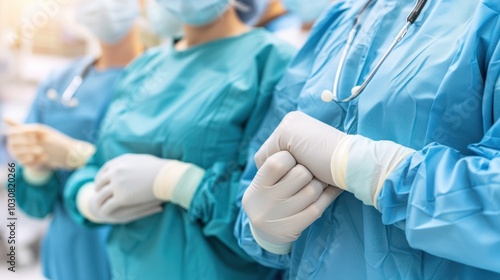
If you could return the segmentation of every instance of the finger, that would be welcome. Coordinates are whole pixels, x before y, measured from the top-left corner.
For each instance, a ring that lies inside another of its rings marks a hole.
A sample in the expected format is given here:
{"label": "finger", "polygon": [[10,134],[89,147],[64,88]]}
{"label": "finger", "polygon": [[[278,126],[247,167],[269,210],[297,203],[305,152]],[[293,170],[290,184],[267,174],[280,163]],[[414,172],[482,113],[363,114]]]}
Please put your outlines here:
{"label": "finger", "polygon": [[[272,187],[281,192],[283,198],[287,198],[291,197],[298,192],[304,188],[313,180],[313,176],[305,166],[297,164],[287,173]],[[311,203],[317,199],[311,201]]]}
{"label": "finger", "polygon": [[41,146],[35,145],[21,145],[19,146],[14,146],[9,148],[9,151],[14,154],[19,156],[23,155],[27,155],[40,156],[44,154],[44,150]]}
{"label": "finger", "polygon": [[316,179],[314,179],[292,196],[285,202],[290,210],[290,213],[298,213],[304,210],[319,199],[323,192],[326,187],[327,189],[327,184],[320,181]]}
{"label": "finger", "polygon": [[27,145],[37,145],[38,143],[37,138],[35,134],[19,132],[14,132],[10,133],[10,131],[7,136],[7,139],[8,145],[14,146]]}
{"label": "finger", "polygon": [[113,198],[113,191],[110,185],[103,187],[100,191],[96,191],[96,197],[95,195],[96,203],[101,210],[101,213],[109,213],[113,211],[117,208],[120,207],[115,205]]}
{"label": "finger", "polygon": [[328,186],[321,194],[317,200],[302,211],[295,215],[291,218],[296,222],[297,228],[304,230],[322,216],[324,212],[331,204],[342,192],[342,190],[332,186]]}
{"label": "finger", "polygon": [[109,172],[109,168],[105,165],[104,167],[100,169],[95,178],[95,186],[97,192],[105,186],[110,184],[112,176],[111,177],[111,172]]}
{"label": "finger", "polygon": [[258,186],[270,186],[274,185],[282,178],[296,165],[296,161],[290,153],[284,151],[269,157],[259,170],[256,175],[254,179],[254,183]]}
{"label": "finger", "polygon": [[277,153],[283,151],[289,150],[288,143],[290,142],[289,135],[294,135],[289,132],[293,132],[291,126],[296,120],[300,116],[305,114],[299,112],[289,112],[283,119],[271,135],[262,146],[256,154],[254,158],[256,164],[259,169],[268,158]]}
{"label": "finger", "polygon": [[24,154],[22,155],[17,155],[15,156],[17,160],[21,163],[21,165],[25,166],[27,165],[31,165],[35,164],[36,160],[36,157],[32,154]]}
{"label": "finger", "polygon": [[279,146],[279,133],[275,130],[271,135],[264,143],[254,156],[254,160],[257,167],[259,170],[264,164],[268,158],[281,151],[281,150]]}
{"label": "finger", "polygon": [[12,119],[6,117],[5,119],[4,117],[4,122],[10,126],[12,127],[16,127],[21,125],[21,124],[17,122]]}

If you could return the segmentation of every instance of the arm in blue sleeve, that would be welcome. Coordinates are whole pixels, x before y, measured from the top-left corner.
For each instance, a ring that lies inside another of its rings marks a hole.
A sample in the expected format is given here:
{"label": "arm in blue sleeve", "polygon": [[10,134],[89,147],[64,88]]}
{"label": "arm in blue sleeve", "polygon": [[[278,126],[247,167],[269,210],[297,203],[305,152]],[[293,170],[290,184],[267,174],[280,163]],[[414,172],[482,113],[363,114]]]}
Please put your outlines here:
{"label": "arm in blue sleeve", "polygon": [[382,214],[384,224],[397,224],[404,229],[410,246],[441,257],[484,269],[500,272],[500,130],[500,121],[496,122],[480,144],[470,146],[475,156],[465,156],[448,147],[436,144],[432,144],[406,159],[387,179],[378,198],[378,207]]}
{"label": "arm in blue sleeve", "polygon": [[[378,198],[378,207],[382,214],[383,224],[393,224],[404,230],[410,246],[444,258],[500,273],[500,105],[499,101],[500,85],[500,33],[492,31],[488,24],[485,34],[494,36],[480,53],[485,53],[483,58],[486,75],[484,85],[483,112],[485,121],[494,120],[491,128],[485,126],[486,134],[479,144],[470,145],[469,149],[473,152],[473,156],[466,156],[449,147],[437,144],[432,144],[417,152],[402,162],[386,181]],[[489,8],[484,11],[498,15]],[[496,7],[500,7],[497,2],[491,1]]]}
{"label": "arm in blue sleeve", "polygon": [[269,94],[276,85],[286,68],[294,52],[292,48],[288,46],[284,48],[271,48],[269,54],[259,58],[266,67],[260,72],[262,80],[259,84],[259,91],[256,95],[255,103],[251,114],[245,125],[242,140],[238,148],[239,158],[232,162],[217,162],[211,168],[207,169],[205,175],[194,196],[189,209],[189,215],[193,220],[202,221],[204,235],[216,237],[225,246],[246,260],[253,261],[239,246],[234,234],[235,223],[241,206],[240,197],[238,190],[240,179],[245,166],[248,155],[249,142],[259,127],[269,106],[272,95]]}
{"label": "arm in blue sleeve", "polygon": [[66,184],[64,192],[64,200],[66,209],[73,220],[79,224],[90,228],[100,226],[102,225],[94,223],[84,217],[79,211],[77,205],[77,196],[80,189],[86,184],[94,181],[94,179],[98,172],[99,168],[95,163],[95,155],[87,164],[87,165],[77,170],[71,175]]}
{"label": "arm in blue sleeve", "polygon": [[[54,173],[48,182],[41,186],[34,186],[26,181],[23,175],[23,169],[21,166],[17,169],[16,176],[17,180],[16,187],[16,192],[17,202],[20,208],[27,214],[33,217],[39,218],[43,218],[52,212],[58,198],[61,181],[59,177],[58,179],[57,173]],[[50,79],[40,84],[28,116],[25,122],[28,123],[39,123],[41,119],[40,116],[39,106],[41,98],[46,92],[49,87]]]}

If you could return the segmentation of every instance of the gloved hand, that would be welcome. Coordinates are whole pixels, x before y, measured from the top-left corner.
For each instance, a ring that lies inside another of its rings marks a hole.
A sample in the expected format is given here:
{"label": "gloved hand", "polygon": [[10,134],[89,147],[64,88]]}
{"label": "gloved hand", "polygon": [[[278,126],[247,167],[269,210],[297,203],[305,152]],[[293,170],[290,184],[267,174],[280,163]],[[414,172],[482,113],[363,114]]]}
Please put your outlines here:
{"label": "gloved hand", "polygon": [[291,245],[305,229],[321,216],[325,210],[342,191],[338,188],[330,186],[314,178],[312,174],[302,165],[298,164],[290,153],[286,151],[282,151],[270,156],[261,167],[243,197],[243,206],[250,220],[252,234],[259,245],[271,253],[280,254],[286,254],[290,251]]}
{"label": "gloved hand", "polygon": [[301,112],[293,112],[286,115],[284,119],[257,153],[255,159],[257,166],[261,166],[273,155],[281,151],[289,151],[299,164],[304,165],[315,177],[324,182],[350,192],[366,204],[376,206],[376,199],[385,180],[404,158],[415,151],[390,141],[374,141],[360,135],[348,135]]}
{"label": "gloved hand", "polygon": [[330,164],[332,156],[338,144],[347,134],[331,127],[301,112],[293,112],[286,115],[280,124],[255,155],[255,161],[258,167],[263,165],[267,158],[280,151],[289,151],[299,164],[303,165],[318,179],[330,185],[336,185],[331,176]]}
{"label": "gloved hand", "polygon": [[165,165],[169,164],[169,160],[158,158],[150,155],[138,154],[125,154],[109,161],[101,168],[95,178],[95,182],[96,192],[104,194],[108,199],[102,206],[104,212],[110,213],[122,207],[136,205],[141,205],[157,201],[160,205],[162,200],[156,198],[153,192],[154,183],[157,176],[160,171]]}
{"label": "gloved hand", "polygon": [[109,207],[108,201],[111,194],[108,192],[96,192],[94,183],[88,183],[81,188],[77,196],[77,206],[81,214],[89,220],[95,223],[106,224],[124,224],[161,212],[162,208],[161,203],[154,201],[148,203],[115,207]]}
{"label": "gloved hand", "polygon": [[109,161],[103,166],[96,176],[95,181],[97,193],[107,193],[108,199],[102,206],[104,211],[108,213],[125,206],[139,205],[157,202],[171,202],[182,206],[187,209],[194,194],[204,174],[203,170],[191,164],[173,160],[164,159],[149,155],[141,154],[126,154]]}
{"label": "gloved hand", "polygon": [[21,125],[11,121],[6,121],[10,126],[7,135],[7,146],[9,151],[15,159],[19,161],[22,165],[32,169],[75,169],[84,165],[95,152],[95,147],[91,144],[87,142],[74,139],[65,135],[54,129],[42,124],[31,124]]}

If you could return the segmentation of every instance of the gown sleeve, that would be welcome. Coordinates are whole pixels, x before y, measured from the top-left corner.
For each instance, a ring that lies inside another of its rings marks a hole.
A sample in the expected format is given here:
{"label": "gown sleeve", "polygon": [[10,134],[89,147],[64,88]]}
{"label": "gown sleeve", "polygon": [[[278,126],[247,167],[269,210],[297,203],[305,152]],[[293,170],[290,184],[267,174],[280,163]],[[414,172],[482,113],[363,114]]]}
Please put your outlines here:
{"label": "gown sleeve", "polygon": [[79,191],[85,184],[93,182],[95,177],[99,171],[99,167],[96,163],[95,154],[88,162],[85,166],[73,172],[66,183],[64,194],[65,207],[68,212],[70,216],[75,222],[79,224],[90,228],[94,227],[101,226],[101,225],[92,222],[84,217],[79,211],[77,207],[77,196]]}
{"label": "gown sleeve", "polygon": [[260,74],[261,79],[252,113],[245,126],[242,141],[239,146],[240,156],[238,162],[215,162],[206,172],[195,193],[188,211],[189,216],[193,221],[201,222],[203,233],[208,237],[214,237],[226,247],[245,259],[250,259],[248,255],[240,248],[234,234],[235,223],[241,206],[239,190],[238,189],[243,171],[245,167],[250,141],[257,131],[263,119],[272,97],[272,91],[284,72],[294,52],[290,46],[284,48],[275,48],[266,55],[257,58],[264,67]]}
{"label": "gown sleeve", "polygon": [[[483,106],[485,123],[492,119],[493,126],[484,128],[487,132],[481,142],[468,147],[472,155],[465,155],[449,147],[434,143],[410,156],[388,177],[378,198],[378,207],[382,214],[383,223],[388,225],[393,224],[404,230],[410,246],[447,259],[500,273],[500,121],[498,117],[500,111],[500,46],[496,43],[485,53],[493,58],[489,61],[485,83]],[[498,32],[497,39],[491,42],[498,42]]]}
{"label": "gown sleeve", "polygon": [[[16,189],[16,196],[19,207],[27,214],[36,218],[43,218],[52,213],[57,200],[60,187],[60,181],[56,173],[54,172],[50,179],[43,185],[33,185],[27,182],[23,175],[24,171],[24,167],[20,166],[18,167],[16,176],[17,180]],[[28,116],[25,123],[39,123],[41,120],[39,106],[42,97],[50,87],[51,81],[47,80],[40,85]]]}

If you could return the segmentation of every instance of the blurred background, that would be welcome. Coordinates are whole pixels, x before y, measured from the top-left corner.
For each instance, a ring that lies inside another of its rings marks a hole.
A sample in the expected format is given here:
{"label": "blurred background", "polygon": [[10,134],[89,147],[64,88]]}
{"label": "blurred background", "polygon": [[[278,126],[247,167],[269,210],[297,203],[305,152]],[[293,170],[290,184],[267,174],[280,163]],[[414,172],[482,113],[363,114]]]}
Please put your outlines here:
{"label": "blurred background", "polygon": [[7,234],[5,225],[7,210],[5,206],[7,202],[5,187],[7,168],[6,164],[10,160],[5,151],[5,125],[2,118],[7,117],[20,122],[24,121],[37,88],[37,84],[47,76],[54,69],[66,64],[74,58],[96,50],[96,43],[89,34],[74,23],[71,7],[72,0],[0,0],[0,115],[2,119],[0,123],[1,134],[0,159],[0,218],[1,222],[0,231],[1,236],[0,251],[0,279],[27,279],[34,280],[43,279],[41,272],[38,258],[39,244],[47,225],[47,220],[35,220],[22,215],[18,207],[16,213],[18,218],[16,239],[16,273],[8,272],[6,262],[6,239]]}

